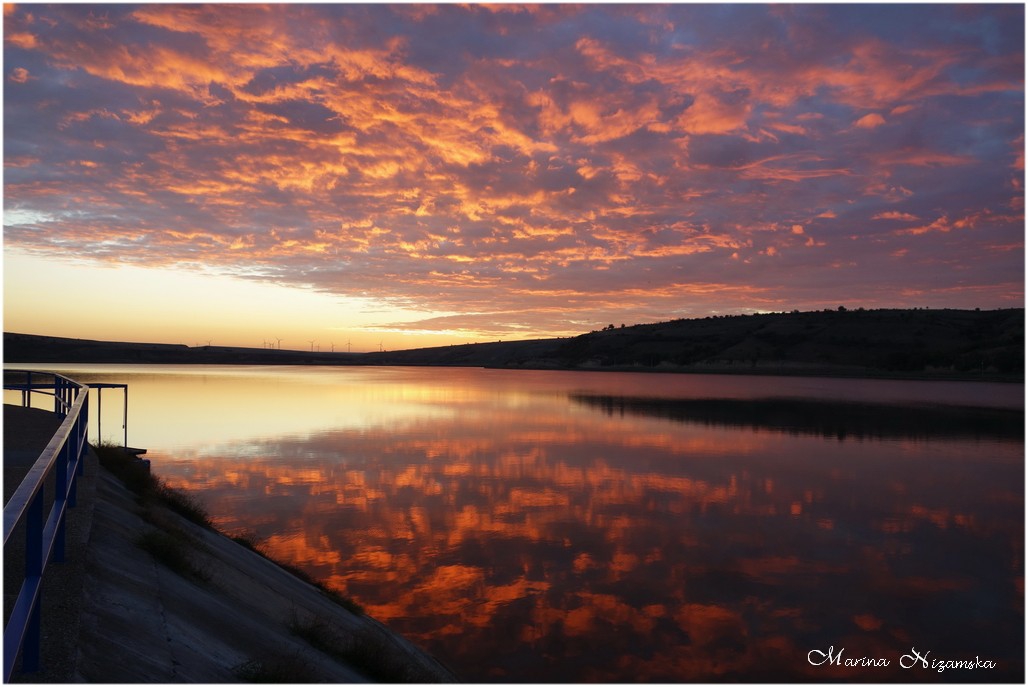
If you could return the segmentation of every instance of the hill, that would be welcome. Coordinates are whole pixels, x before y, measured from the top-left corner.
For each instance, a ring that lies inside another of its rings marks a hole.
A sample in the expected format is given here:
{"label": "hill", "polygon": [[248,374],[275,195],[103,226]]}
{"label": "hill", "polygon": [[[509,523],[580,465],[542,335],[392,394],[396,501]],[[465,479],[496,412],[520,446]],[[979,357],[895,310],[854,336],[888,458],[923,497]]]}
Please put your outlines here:
{"label": "hill", "polygon": [[914,309],[840,310],[707,317],[604,329],[569,338],[487,343],[355,354],[203,346],[199,347],[81,340],[8,333],[4,335],[4,358],[6,363],[33,362],[397,365],[498,367],[509,368],[801,374],[1024,380],[1024,308],[995,310]]}
{"label": "hill", "polygon": [[684,368],[692,370],[805,372],[916,374],[987,374],[1024,377],[1024,309],[985,311],[953,310],[847,310],[832,311],[780,313],[684,320],[625,328],[610,328],[566,341],[556,353],[565,366]]}

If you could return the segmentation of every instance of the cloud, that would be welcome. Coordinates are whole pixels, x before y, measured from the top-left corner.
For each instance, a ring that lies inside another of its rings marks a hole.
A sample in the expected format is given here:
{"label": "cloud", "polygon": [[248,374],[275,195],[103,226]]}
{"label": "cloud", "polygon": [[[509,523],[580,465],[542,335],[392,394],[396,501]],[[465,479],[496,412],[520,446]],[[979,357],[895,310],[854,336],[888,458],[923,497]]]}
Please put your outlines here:
{"label": "cloud", "polygon": [[853,125],[859,128],[873,129],[883,125],[887,122],[885,120],[879,113],[870,113],[857,120]]}
{"label": "cloud", "polygon": [[743,93],[721,94],[699,93],[692,104],[678,120],[676,124],[689,134],[725,134],[745,129],[752,107]]}
{"label": "cloud", "polygon": [[14,32],[5,34],[5,43],[26,49],[32,49],[37,47],[37,41],[36,36],[28,32],[20,33],[12,33]]}
{"label": "cloud", "polygon": [[[980,218],[996,245],[1015,243],[1023,224],[1023,191],[1009,171],[1023,169],[1023,53],[1016,40],[976,37],[955,30],[961,19],[951,6],[924,6],[878,19],[849,8],[704,7],[193,5],[110,6],[101,17],[84,6],[4,6],[8,98],[5,103],[5,242],[54,256],[73,253],[94,261],[195,266],[339,294],[369,296],[486,326],[476,313],[511,312],[511,329],[567,334],[566,308],[617,321],[741,309],[760,303],[819,306],[823,267],[796,262],[788,273],[748,269],[773,253],[777,264],[817,250],[824,264],[847,262],[858,244],[866,264],[886,265],[904,237],[950,234],[957,219],[894,235],[882,220],[920,222],[919,217]],[[939,243],[937,259],[900,272],[888,267],[875,278],[898,293],[915,279],[935,280],[953,247]],[[781,243],[754,245],[752,227],[783,227]],[[740,287],[718,293],[703,286],[725,283],[724,270]],[[425,326],[452,325],[429,314]],[[983,256],[988,247],[960,247]]]}
{"label": "cloud", "polygon": [[874,215],[872,219],[877,220],[881,219],[892,220],[917,221],[919,218],[913,214],[896,211],[888,211]]}

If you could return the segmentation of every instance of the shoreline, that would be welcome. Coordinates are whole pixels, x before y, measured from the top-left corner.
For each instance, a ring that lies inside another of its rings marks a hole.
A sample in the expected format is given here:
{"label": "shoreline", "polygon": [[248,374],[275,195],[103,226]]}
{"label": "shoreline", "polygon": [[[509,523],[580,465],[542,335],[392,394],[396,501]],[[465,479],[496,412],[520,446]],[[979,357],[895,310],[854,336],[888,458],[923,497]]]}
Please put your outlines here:
{"label": "shoreline", "polygon": [[694,375],[770,376],[865,380],[972,382],[1008,384],[1025,384],[1025,376],[993,372],[977,373],[946,370],[910,372],[824,366],[809,366],[767,361],[756,366],[740,365],[675,365],[663,363],[655,366],[633,365],[563,365],[540,362],[517,364],[495,364],[410,362],[324,361],[307,362],[297,361],[197,361],[106,359],[14,360],[4,359],[4,369],[59,369],[64,366],[93,365],[155,366],[266,367],[405,367],[449,369],[454,368],[524,371],[581,372]]}
{"label": "shoreline", "polygon": [[[542,366],[480,366],[486,369],[493,369],[583,372],[614,372],[651,374],[658,373],[688,375],[721,375],[803,377],[841,379],[872,379],[906,381],[982,382],[1012,384],[1025,384],[1025,376],[1007,375],[996,373],[979,374],[949,371],[929,372],[895,372],[871,370],[851,370],[822,367],[803,368],[786,365],[780,366],[769,363],[758,367],[742,369],[742,366],[659,366],[652,367],[636,366],[558,367]],[[422,367],[442,367],[423,364]]]}
{"label": "shoreline", "polygon": [[570,337],[480,342],[421,348],[354,353],[289,350],[235,346],[165,344],[104,341],[4,332],[4,363],[63,363],[390,366],[453,367],[579,371],[656,372],[680,374],[731,374],[1002,382],[1025,383],[1024,308],[1010,308],[990,311],[946,309],[893,309],[798,312],[708,317],[606,328]]}

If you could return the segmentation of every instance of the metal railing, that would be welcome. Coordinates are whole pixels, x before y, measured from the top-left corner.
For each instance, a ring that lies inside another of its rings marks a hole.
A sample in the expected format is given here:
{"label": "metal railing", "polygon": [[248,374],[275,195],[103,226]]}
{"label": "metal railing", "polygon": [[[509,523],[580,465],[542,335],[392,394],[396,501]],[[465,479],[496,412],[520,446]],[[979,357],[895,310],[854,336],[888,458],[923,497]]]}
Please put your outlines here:
{"label": "metal railing", "polygon": [[[29,470],[4,508],[4,557],[7,561],[8,544],[24,522],[25,544],[25,577],[4,630],[4,681],[9,682],[20,652],[22,656],[22,672],[36,672],[40,665],[40,618],[42,577],[49,561],[64,562],[66,510],[76,505],[76,478],[83,473],[83,456],[87,449],[88,417],[88,386],[54,373],[13,370],[5,370],[4,389],[22,390],[23,405],[29,406],[32,392],[54,396],[54,413],[63,419],[57,431]],[[44,519],[45,484],[52,475],[55,484],[52,504]],[[7,372],[26,375],[23,383],[8,383]]]}
{"label": "metal railing", "polygon": [[[13,391],[22,391],[22,406],[31,407],[31,393],[35,392],[53,396],[49,391],[55,388],[54,382],[45,383],[33,382],[33,374],[37,380],[41,376],[55,376],[52,372],[4,369],[5,377],[4,390]],[[96,414],[97,424],[95,437],[97,441],[103,441],[102,424],[103,414],[102,409],[103,389],[121,389],[123,393],[123,416],[122,420],[123,440],[122,447],[128,449],[127,437],[128,433],[128,385],[124,383],[112,383],[91,382],[80,384],[86,386],[91,390],[96,389]],[[19,383],[8,380],[8,373],[26,375],[26,381]]]}

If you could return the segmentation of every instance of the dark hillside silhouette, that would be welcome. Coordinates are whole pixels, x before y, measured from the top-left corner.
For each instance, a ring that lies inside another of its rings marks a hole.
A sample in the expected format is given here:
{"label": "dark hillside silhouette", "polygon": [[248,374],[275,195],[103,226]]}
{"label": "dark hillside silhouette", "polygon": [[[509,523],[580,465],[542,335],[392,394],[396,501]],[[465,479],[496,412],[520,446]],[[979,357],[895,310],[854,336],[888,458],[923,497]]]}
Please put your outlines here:
{"label": "dark hillside silhouette", "polygon": [[845,310],[833,310],[698,318],[630,326],[606,326],[601,330],[569,338],[498,342],[367,353],[338,353],[249,348],[108,342],[4,333],[4,358],[6,363],[89,362],[126,363],[407,365],[559,369],[882,376],[1024,381],[1024,309],[990,310]]}
{"label": "dark hillside silhouette", "polygon": [[717,367],[722,368],[776,368],[833,367],[872,370],[898,373],[941,371],[964,373],[991,372],[1007,375],[1024,374],[1024,309],[987,311],[951,310],[836,310],[831,311],[782,313],[683,320],[596,332],[567,341],[558,351],[558,357],[568,365]]}

